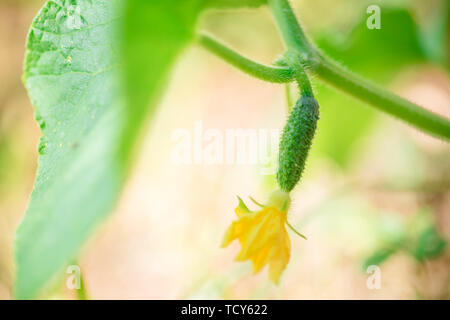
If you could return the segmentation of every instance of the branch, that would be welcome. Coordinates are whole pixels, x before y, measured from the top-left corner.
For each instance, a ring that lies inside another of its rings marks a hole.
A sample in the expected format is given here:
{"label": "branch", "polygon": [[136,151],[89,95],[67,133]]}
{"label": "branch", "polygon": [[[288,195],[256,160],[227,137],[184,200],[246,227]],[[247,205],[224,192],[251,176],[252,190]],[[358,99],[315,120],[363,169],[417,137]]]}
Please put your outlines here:
{"label": "branch", "polygon": [[284,83],[292,81],[294,77],[293,71],[288,67],[266,66],[253,61],[243,56],[211,37],[205,34],[201,34],[197,36],[197,42],[205,48],[223,59],[242,71],[250,75],[265,81],[279,83]]}
{"label": "branch", "polygon": [[268,4],[271,11],[275,19],[279,29],[282,37],[288,49],[289,50],[293,50],[299,52],[305,56],[309,54],[313,53],[313,49],[305,34],[300,26],[296,17],[290,6],[288,1],[284,0],[268,0]]}
{"label": "branch", "polygon": [[308,77],[304,69],[302,62],[302,58],[297,52],[289,51],[285,53],[285,60],[290,68],[293,70],[296,82],[297,82],[301,95],[313,96],[312,88]]}
{"label": "branch", "polygon": [[421,130],[444,140],[450,141],[450,120],[438,115],[400,97],[369,81],[348,71],[337,63],[324,56],[308,41],[289,4],[288,0],[268,0],[268,3],[284,40],[289,51],[296,51],[302,59],[302,62],[318,74],[323,79],[332,85],[355,97],[360,99],[383,111],[400,119]]}

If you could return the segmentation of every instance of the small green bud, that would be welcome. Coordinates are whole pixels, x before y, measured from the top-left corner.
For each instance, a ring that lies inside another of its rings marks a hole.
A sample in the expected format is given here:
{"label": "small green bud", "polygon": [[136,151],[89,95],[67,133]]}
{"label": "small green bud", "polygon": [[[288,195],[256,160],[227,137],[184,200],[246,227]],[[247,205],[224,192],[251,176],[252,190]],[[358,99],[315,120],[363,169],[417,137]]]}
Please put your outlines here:
{"label": "small green bud", "polygon": [[277,174],[278,183],[282,191],[289,192],[293,189],[300,179],[305,166],[305,162],[315,133],[319,116],[319,105],[313,96],[309,95],[302,95],[291,112],[283,131],[279,148],[279,164]]}

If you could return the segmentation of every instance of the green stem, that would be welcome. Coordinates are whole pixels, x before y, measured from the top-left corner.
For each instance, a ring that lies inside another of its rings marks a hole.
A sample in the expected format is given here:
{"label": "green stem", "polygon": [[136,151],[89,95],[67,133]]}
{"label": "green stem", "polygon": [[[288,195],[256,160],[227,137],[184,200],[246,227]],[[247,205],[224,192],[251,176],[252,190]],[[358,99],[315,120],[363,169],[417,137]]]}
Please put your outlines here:
{"label": "green stem", "polygon": [[206,5],[207,7],[216,8],[233,8],[250,7],[255,8],[263,5],[267,3],[267,0],[207,0]]}
{"label": "green stem", "polygon": [[205,48],[244,72],[250,75],[265,81],[280,83],[284,83],[292,81],[295,75],[289,67],[266,66],[253,61],[245,57],[209,36],[205,34],[199,34],[196,41]]}
{"label": "green stem", "polygon": [[80,275],[80,288],[76,290],[76,295],[78,300],[89,300],[85,286],[84,279],[81,273]]}
{"label": "green stem", "polygon": [[285,86],[286,105],[286,108],[287,114],[291,114],[290,113],[292,110],[294,102],[292,98],[291,89],[291,87],[289,83],[286,83]]}
{"label": "green stem", "polygon": [[447,119],[425,109],[396,95],[373,83],[348,71],[335,62],[319,53],[317,49],[310,44],[302,30],[289,4],[288,0],[268,0],[269,6],[276,21],[289,52],[297,52],[301,60],[300,62],[306,65],[316,72],[323,79],[334,86],[374,106],[379,109],[407,122],[411,125],[430,134],[445,140],[450,141],[450,121]]}
{"label": "green stem", "polygon": [[[79,289],[75,289],[75,294],[77,298],[77,300],[89,300],[88,296],[85,286],[85,284],[82,270],[79,275],[80,279],[80,287]],[[76,266],[80,266],[80,265],[77,260],[73,260],[71,263],[71,264]]]}
{"label": "green stem", "polygon": [[298,231],[290,224],[288,220],[286,220],[286,223],[291,230],[299,236],[306,240],[307,240],[307,237],[302,234]]}
{"label": "green stem", "polygon": [[311,45],[302,29],[299,24],[298,21],[287,0],[268,0],[268,4],[277,24],[284,41],[288,49],[296,51],[301,54],[303,54],[304,58],[307,59],[307,55],[313,52]]}
{"label": "green stem", "polygon": [[288,65],[294,72],[295,79],[298,85],[301,95],[313,96],[313,93],[311,85],[302,63],[302,58],[297,52],[289,51],[285,54],[285,58]]}

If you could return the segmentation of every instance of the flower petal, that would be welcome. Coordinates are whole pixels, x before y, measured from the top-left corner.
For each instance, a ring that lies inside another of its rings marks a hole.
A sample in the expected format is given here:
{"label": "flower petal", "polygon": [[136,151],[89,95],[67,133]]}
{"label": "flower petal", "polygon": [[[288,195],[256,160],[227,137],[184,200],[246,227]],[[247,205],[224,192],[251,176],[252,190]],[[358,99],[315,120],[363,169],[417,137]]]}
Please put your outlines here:
{"label": "flower petal", "polygon": [[233,222],[226,232],[222,246],[226,246],[236,238],[241,244],[241,249],[235,260],[238,261],[251,260],[254,273],[259,272],[264,266],[269,265],[269,278],[277,284],[283,271],[286,267],[289,261],[290,255],[290,240],[285,226],[286,222],[286,212],[281,210],[276,206],[265,207],[256,213],[246,212],[247,208],[240,198],[240,203],[236,209],[239,219]]}

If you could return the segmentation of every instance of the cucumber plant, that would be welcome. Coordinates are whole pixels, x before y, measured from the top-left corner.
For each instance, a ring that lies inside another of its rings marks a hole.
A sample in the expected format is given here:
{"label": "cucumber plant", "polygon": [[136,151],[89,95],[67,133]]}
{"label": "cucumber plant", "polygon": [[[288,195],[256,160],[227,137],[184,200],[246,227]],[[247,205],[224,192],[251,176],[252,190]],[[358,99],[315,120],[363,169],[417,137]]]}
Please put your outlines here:
{"label": "cucumber plant", "polygon": [[[308,151],[311,145],[318,116],[318,106],[313,96],[308,77],[313,73],[329,84],[427,133],[446,141],[450,140],[450,121],[400,97],[351,72],[327,57],[313,45],[301,28],[287,0],[95,0],[52,0],[46,2],[32,23],[27,41],[23,80],[35,110],[35,116],[43,135],[39,144],[39,164],[34,187],[25,216],[16,233],[15,248],[16,275],[15,280],[15,296],[24,299],[37,297],[53,277],[75,258],[80,248],[95,228],[113,208],[131,168],[133,156],[139,145],[141,131],[153,113],[172,64],[185,47],[191,42],[200,45],[237,68],[256,78],[273,83],[298,83],[302,97],[292,111],[281,143],[282,153],[278,178],[282,189],[289,192],[299,180]],[[269,7],[287,50],[273,66],[263,65],[241,55],[209,35],[196,31],[196,22],[203,11],[212,8]]]}

